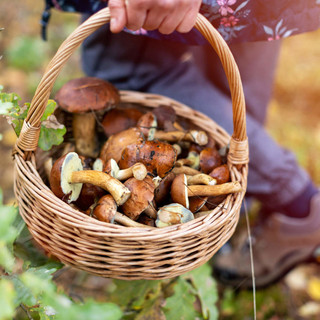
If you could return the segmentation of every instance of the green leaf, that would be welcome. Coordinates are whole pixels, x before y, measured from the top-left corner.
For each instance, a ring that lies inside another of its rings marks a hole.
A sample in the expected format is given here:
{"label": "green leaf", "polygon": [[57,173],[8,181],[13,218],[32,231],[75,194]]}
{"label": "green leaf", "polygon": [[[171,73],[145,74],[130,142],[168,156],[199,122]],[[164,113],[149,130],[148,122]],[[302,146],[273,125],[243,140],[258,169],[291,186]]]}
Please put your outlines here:
{"label": "green leaf", "polygon": [[187,281],[179,277],[176,282],[174,286],[174,294],[166,299],[166,303],[163,309],[167,320],[192,320],[196,319],[199,315],[194,308],[194,304],[196,300],[196,296],[193,293],[194,289]]}
{"label": "green leaf", "polygon": [[0,206],[0,240],[1,240],[10,245],[11,245],[16,237],[17,237],[18,233],[17,231],[12,225],[17,216],[18,212],[17,208],[12,206]]}
{"label": "green leaf", "polygon": [[122,280],[113,280],[114,284],[116,285],[116,289],[111,293],[110,301],[116,303],[117,305],[137,310],[141,309],[146,298],[151,292],[158,292],[160,289],[161,282],[154,280],[142,280],[130,281],[130,282]]}
{"label": "green leaf", "polygon": [[16,293],[14,289],[14,287],[11,281],[2,278],[1,280],[0,278],[0,319],[3,320],[10,320],[14,318],[15,312],[15,306],[14,301]]}
{"label": "green leaf", "polygon": [[47,120],[48,117],[53,114],[53,113],[55,109],[57,104],[56,103],[54,100],[49,100],[47,104],[46,108],[43,115],[42,116],[41,121],[43,121]]}
{"label": "green leaf", "polygon": [[66,132],[66,128],[60,129],[46,128],[46,127],[42,125],[41,128],[40,135],[38,143],[38,145],[42,150],[47,151],[51,149],[53,145],[60,145],[63,141],[63,136],[64,136]]}
{"label": "green leaf", "polygon": [[205,319],[209,319],[211,320],[218,319],[218,310],[216,306],[218,299],[218,293],[216,283],[211,275],[212,270],[208,263],[201,266],[181,276],[184,279],[191,281],[192,285],[196,290],[201,303],[202,314]]}
{"label": "green leaf", "polygon": [[15,259],[13,255],[9,249],[3,241],[0,241],[0,266],[1,266],[8,272],[12,272],[15,263]]}
{"label": "green leaf", "polygon": [[37,303],[37,299],[36,298],[32,293],[31,289],[25,285],[25,283],[19,278],[15,275],[9,277],[14,286],[16,292],[16,296],[14,300],[14,303],[16,307],[20,305],[22,303],[27,306],[30,307],[36,304]]}
{"label": "green leaf", "polygon": [[55,293],[50,295],[46,293],[43,298],[43,303],[41,312],[42,314],[41,319],[50,319],[50,316],[53,316],[53,319],[60,320],[88,320],[86,319],[95,320],[116,320],[121,319],[122,315],[121,309],[116,305],[112,303],[103,303],[97,302],[91,299],[82,304],[76,304],[71,301],[67,296],[60,294]]}

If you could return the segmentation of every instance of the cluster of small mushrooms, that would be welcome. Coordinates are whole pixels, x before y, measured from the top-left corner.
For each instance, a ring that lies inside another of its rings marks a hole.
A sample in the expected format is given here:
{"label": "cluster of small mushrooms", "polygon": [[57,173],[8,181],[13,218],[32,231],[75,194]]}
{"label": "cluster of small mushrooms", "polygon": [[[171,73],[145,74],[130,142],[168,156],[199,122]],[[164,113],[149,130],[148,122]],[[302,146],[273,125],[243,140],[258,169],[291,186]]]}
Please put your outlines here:
{"label": "cluster of small mushrooms", "polygon": [[[163,227],[188,222],[203,212],[209,212],[221,202],[227,194],[239,192],[243,190],[238,182],[230,182],[230,175],[228,167],[213,140],[205,131],[184,128],[178,121],[173,107],[160,105],[151,111],[146,111],[130,106],[125,108],[121,106],[118,90],[109,83],[97,78],[85,77],[69,81],[57,93],[55,98],[60,108],[67,112],[72,118],[72,131],[74,142],[74,150],[65,154],[54,162],[50,171],[49,180],[51,189],[55,195],[75,208],[102,221],[119,224],[130,227]],[[99,141],[97,133],[98,128],[103,130],[105,136],[104,141]]]}

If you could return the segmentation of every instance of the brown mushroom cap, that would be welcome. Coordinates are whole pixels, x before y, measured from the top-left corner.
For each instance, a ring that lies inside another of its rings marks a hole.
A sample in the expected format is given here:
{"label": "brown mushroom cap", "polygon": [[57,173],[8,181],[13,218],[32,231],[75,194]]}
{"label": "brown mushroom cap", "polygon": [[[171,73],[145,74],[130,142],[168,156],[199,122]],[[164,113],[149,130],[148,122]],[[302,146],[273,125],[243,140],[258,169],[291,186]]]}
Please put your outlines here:
{"label": "brown mushroom cap", "polygon": [[[142,141],[143,135],[138,128],[133,127],[113,135],[107,140],[101,149],[100,154],[100,158],[105,162],[112,158],[117,162],[120,160],[122,152],[127,146],[132,144],[136,144]],[[127,167],[129,167],[135,163],[133,163]],[[122,169],[125,167],[119,167]]]}
{"label": "brown mushroom cap", "polygon": [[156,141],[144,141],[140,143],[128,145],[123,151],[119,162],[119,166],[122,170],[130,167],[137,162],[140,162],[145,165],[148,171],[153,174],[162,178],[171,171],[176,161],[177,155],[176,150],[169,144],[164,142]]}
{"label": "brown mushroom cap", "polygon": [[117,207],[116,203],[111,195],[104,195],[98,202],[96,206],[93,211],[93,214],[98,220],[110,223],[114,223],[114,218],[117,211]]}
{"label": "brown mushroom cap", "polygon": [[222,159],[218,151],[214,148],[204,148],[200,153],[200,170],[204,173],[208,174],[210,172],[215,168],[221,165],[222,163]]}
{"label": "brown mushroom cap", "polygon": [[120,97],[117,89],[110,83],[101,79],[93,77],[82,77],[68,81],[56,94],[55,99],[60,107],[64,110],[71,113],[83,113],[89,111],[95,111],[108,108],[109,107],[117,105],[120,101]]}
{"label": "brown mushroom cap", "polygon": [[145,136],[146,140],[152,140],[154,139],[154,135],[157,127],[157,119],[155,115],[151,112],[148,112],[146,113],[140,117],[137,123],[137,126]]}
{"label": "brown mushroom cap", "polygon": [[155,191],[155,200],[157,205],[163,205],[170,197],[170,191],[172,183],[175,178],[176,175],[174,173],[170,172],[161,180],[159,184],[156,188]]}
{"label": "brown mushroom cap", "polygon": [[228,166],[225,164],[224,164],[213,169],[209,174],[212,177],[217,180],[217,184],[222,184],[230,181],[230,172]]}
{"label": "brown mushroom cap", "polygon": [[175,109],[170,106],[165,105],[161,105],[156,108],[151,112],[156,116],[158,124],[158,129],[166,131],[171,131],[175,130],[173,124],[176,120],[176,114]]}
{"label": "brown mushroom cap", "polygon": [[173,181],[171,187],[171,197],[173,202],[176,203],[180,204],[186,208],[189,208],[188,190],[187,181],[187,176],[184,174],[178,174]]}
{"label": "brown mushroom cap", "polygon": [[117,133],[128,129],[136,126],[138,120],[143,114],[142,112],[134,108],[115,108],[108,111],[104,116],[102,121],[102,125],[105,133],[108,137]]}
{"label": "brown mushroom cap", "polygon": [[51,170],[49,179],[50,187],[53,193],[59,198],[69,203],[77,200],[80,194],[82,187],[82,183],[69,183],[68,179],[73,171],[84,170],[80,159],[76,153],[72,152],[62,156],[54,162]]}
{"label": "brown mushroom cap", "polygon": [[131,191],[131,195],[129,199],[123,204],[121,208],[126,216],[127,216],[133,220],[137,220],[142,212],[148,208],[152,202],[154,198],[154,183],[150,177],[147,177],[143,180],[138,180],[134,178],[130,178],[124,183],[127,188]]}

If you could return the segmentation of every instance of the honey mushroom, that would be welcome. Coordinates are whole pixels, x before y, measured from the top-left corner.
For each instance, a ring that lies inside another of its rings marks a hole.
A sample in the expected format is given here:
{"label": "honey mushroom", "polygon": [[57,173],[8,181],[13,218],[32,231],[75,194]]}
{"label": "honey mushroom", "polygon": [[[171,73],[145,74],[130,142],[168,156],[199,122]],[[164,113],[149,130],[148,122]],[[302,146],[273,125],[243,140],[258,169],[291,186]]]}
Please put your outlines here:
{"label": "honey mushroom", "polygon": [[75,152],[71,152],[66,155],[61,157],[54,163],[51,171],[49,180],[51,189],[56,196],[69,203],[77,200],[81,192],[83,183],[88,183],[93,184],[109,192],[113,197],[118,205],[122,205],[129,198],[131,193],[129,189],[124,186],[120,181],[103,172],[91,170],[84,170],[79,156]]}
{"label": "honey mushroom", "polygon": [[147,175],[147,170],[145,166],[141,163],[138,162],[133,165],[129,168],[120,170],[120,169],[118,165],[114,159],[109,159],[103,168],[102,172],[103,171],[109,174],[113,177],[121,181],[126,180],[132,177],[136,178],[138,180],[143,180]]}
{"label": "honey mushroom", "polygon": [[120,224],[129,227],[150,228],[145,225],[132,220],[123,214],[117,211],[117,205],[115,201],[111,195],[105,195],[98,201],[93,211],[93,215],[100,221],[103,221],[108,223],[112,223],[116,222]]}
{"label": "honey mushroom", "polygon": [[55,98],[60,108],[72,114],[72,122],[73,136],[75,140],[76,151],[81,155],[92,157],[96,157],[98,154],[98,146],[96,134],[96,117],[95,112],[101,112],[109,108],[116,106],[120,101],[120,97],[117,89],[110,83],[101,79],[93,77],[81,77],[83,78],[74,79],[66,83],[56,94]]}

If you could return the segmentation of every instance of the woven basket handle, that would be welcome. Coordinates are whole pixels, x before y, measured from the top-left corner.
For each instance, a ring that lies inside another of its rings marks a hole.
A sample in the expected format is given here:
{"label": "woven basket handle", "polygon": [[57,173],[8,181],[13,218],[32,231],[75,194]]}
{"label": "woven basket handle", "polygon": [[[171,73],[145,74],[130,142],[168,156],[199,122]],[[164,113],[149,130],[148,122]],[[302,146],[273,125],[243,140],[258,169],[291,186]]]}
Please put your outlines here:
{"label": "woven basket handle", "polygon": [[[56,79],[64,65],[72,54],[86,38],[100,27],[110,21],[110,13],[109,8],[104,8],[93,15],[83,23],[76,28],[62,44],[50,62],[37,88],[19,137],[16,142],[15,151],[21,154],[36,150],[40,132],[41,118],[44,112],[51,92]],[[241,80],[238,69],[231,52],[222,37],[208,21],[199,13],[194,27],[199,30],[211,45],[218,55],[220,59],[228,80],[230,89],[233,108],[233,117],[234,131],[230,143],[229,160],[234,164],[243,164],[248,163],[248,146],[246,132],[245,101]]]}

